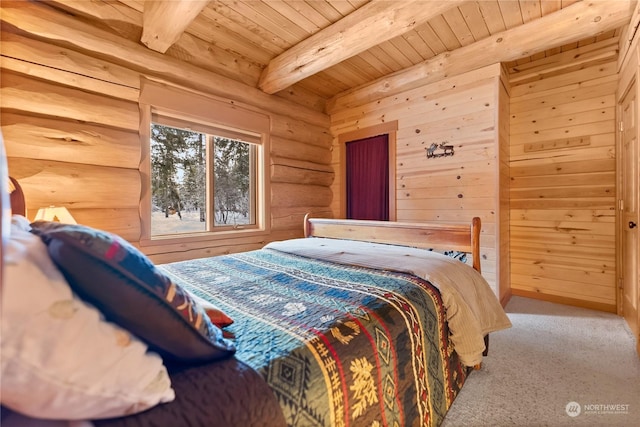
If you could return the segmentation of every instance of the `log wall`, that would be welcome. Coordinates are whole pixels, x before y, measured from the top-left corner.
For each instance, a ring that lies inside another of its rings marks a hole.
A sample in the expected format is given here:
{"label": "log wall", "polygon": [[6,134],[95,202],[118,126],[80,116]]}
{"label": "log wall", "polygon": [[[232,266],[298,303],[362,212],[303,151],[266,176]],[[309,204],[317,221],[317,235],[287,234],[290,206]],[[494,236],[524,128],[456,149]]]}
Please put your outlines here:
{"label": "log wall", "polygon": [[513,294],[616,312],[615,259],[615,198],[616,194],[615,121],[617,74],[617,40],[598,43],[512,68],[510,72],[511,95],[510,108],[510,222],[511,286]]}
{"label": "log wall", "polygon": [[27,2],[2,2],[1,97],[1,120],[10,174],[19,179],[26,194],[29,215],[32,219],[38,208],[52,204],[67,206],[79,223],[118,233],[135,244],[139,243],[141,226],[139,209],[142,187],[139,165],[141,156],[139,97],[141,77],[155,78],[207,94],[241,107],[268,114],[271,121],[270,165],[271,171],[271,234],[267,236],[143,247],[155,262],[163,262],[254,249],[272,240],[302,236],[303,215],[308,212],[318,216],[330,216],[331,190],[333,171],[331,165],[329,116],[278,97],[266,95],[256,89],[170,57],[156,53],[104,29],[99,29],[46,5]]}
{"label": "log wall", "polygon": [[[334,136],[333,151],[334,170],[339,171],[340,135],[393,121],[398,121],[396,145],[396,184],[397,204],[396,217],[398,221],[470,221],[472,217],[479,216],[482,221],[481,247],[482,271],[498,296],[508,293],[508,278],[499,272],[508,259],[508,252],[501,252],[499,244],[507,239],[504,218],[500,212],[500,206],[508,202],[508,193],[499,193],[499,181],[508,181],[508,164],[504,157],[508,151],[508,132],[499,139],[498,128],[508,128],[508,95],[505,88],[502,67],[498,64],[443,80],[359,106],[334,109],[331,116],[331,131]],[[455,155],[446,157],[426,158],[426,147],[443,141],[454,146]],[[332,188],[334,195],[332,209],[336,217],[341,211],[342,176],[338,174]]]}

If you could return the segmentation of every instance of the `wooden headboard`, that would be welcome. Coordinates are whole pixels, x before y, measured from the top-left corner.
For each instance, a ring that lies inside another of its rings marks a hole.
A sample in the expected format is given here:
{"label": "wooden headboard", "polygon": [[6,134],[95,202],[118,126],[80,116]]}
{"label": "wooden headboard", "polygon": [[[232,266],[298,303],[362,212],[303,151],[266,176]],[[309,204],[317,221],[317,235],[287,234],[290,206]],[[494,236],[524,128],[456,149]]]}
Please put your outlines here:
{"label": "wooden headboard", "polygon": [[480,272],[480,241],[481,219],[475,216],[470,223],[419,223],[401,222],[311,218],[307,214],[305,218],[304,229],[305,237],[317,237],[334,238],[402,245],[428,249],[461,251],[472,254],[473,268]]}
{"label": "wooden headboard", "polygon": [[10,202],[12,214],[16,214],[26,216],[26,204],[24,194],[20,185],[13,177],[9,177],[9,188]]}

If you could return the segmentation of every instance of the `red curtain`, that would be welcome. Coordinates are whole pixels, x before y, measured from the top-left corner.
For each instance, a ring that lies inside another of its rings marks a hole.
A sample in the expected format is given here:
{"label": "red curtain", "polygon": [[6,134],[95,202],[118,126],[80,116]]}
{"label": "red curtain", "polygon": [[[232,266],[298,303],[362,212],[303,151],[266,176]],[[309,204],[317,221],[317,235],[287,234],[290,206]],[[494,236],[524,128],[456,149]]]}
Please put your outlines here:
{"label": "red curtain", "polygon": [[388,135],[381,135],[354,141],[346,142],[346,158],[347,218],[353,219],[376,220],[389,220],[389,202]]}

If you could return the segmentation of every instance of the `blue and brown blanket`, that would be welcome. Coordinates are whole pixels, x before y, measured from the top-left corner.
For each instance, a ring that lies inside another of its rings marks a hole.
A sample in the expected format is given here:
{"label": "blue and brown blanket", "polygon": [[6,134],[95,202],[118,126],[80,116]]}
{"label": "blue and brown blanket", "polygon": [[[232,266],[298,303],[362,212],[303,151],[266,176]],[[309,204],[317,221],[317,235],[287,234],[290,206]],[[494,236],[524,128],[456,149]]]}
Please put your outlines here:
{"label": "blue and brown blanket", "polygon": [[237,349],[236,358],[260,373],[275,395],[288,426],[438,426],[464,382],[466,373],[451,345],[440,292],[427,282],[409,274],[336,264],[265,249],[258,251],[173,263],[161,267],[177,281],[197,295],[217,305],[236,321],[227,330],[235,335]]}

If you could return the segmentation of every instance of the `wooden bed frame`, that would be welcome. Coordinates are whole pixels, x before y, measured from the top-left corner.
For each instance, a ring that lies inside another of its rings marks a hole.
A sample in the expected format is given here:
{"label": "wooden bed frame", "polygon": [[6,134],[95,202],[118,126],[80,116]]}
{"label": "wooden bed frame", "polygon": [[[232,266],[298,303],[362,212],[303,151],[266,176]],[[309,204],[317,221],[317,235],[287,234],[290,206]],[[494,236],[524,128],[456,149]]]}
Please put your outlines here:
{"label": "wooden bed frame", "polygon": [[479,241],[480,239],[481,219],[475,216],[470,223],[421,223],[354,220],[310,218],[307,214],[304,221],[304,237],[323,237],[401,245],[429,249],[461,251],[472,254],[473,268],[481,273]]}

